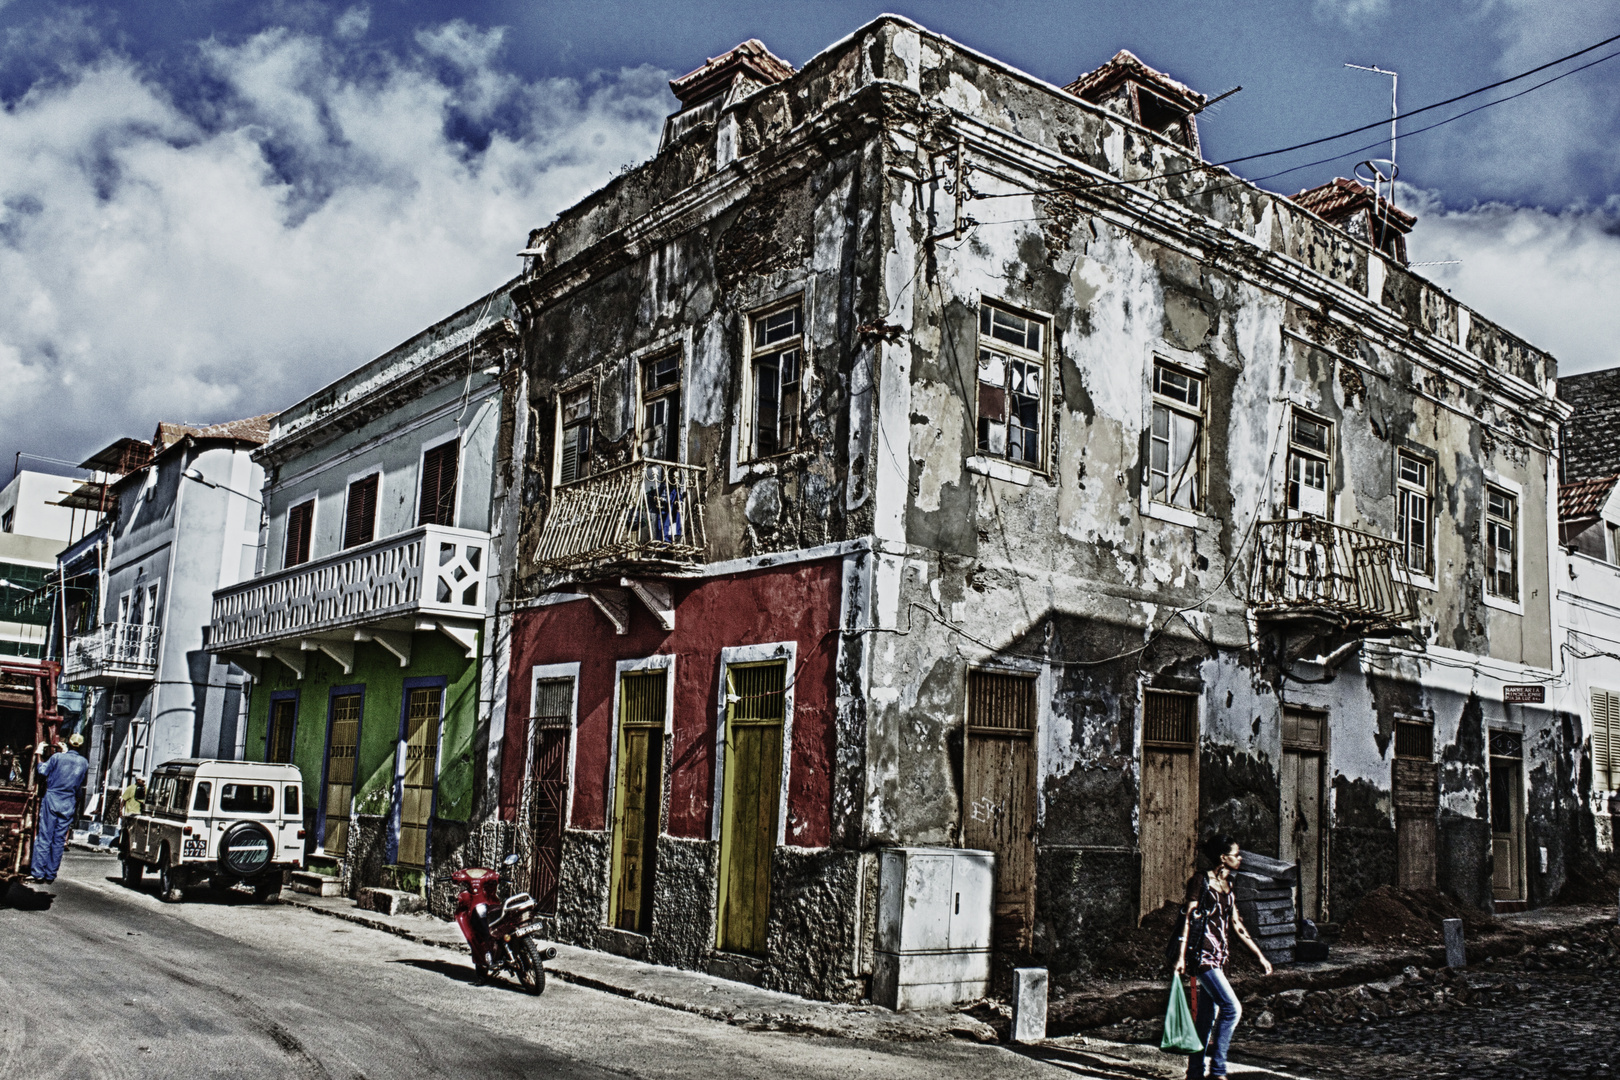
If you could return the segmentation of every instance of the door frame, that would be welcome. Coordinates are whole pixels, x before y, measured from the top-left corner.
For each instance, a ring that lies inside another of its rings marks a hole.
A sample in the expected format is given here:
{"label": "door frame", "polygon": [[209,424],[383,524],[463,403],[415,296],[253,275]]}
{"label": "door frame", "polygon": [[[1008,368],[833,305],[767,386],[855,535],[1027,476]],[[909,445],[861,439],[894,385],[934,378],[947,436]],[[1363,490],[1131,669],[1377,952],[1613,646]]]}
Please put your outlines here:
{"label": "door frame", "polygon": [[396,740],[391,812],[389,820],[387,855],[389,865],[397,865],[399,836],[401,827],[403,780],[407,763],[408,745],[407,738],[411,690],[437,687],[441,690],[440,707],[435,736],[435,768],[428,817],[425,827],[423,874],[430,875],[432,863],[431,833],[437,804],[438,781],[442,767],[443,733],[448,694],[448,679],[445,675],[407,678],[402,681],[399,728]]}
{"label": "door frame", "polygon": [[[622,736],[621,690],[624,674],[663,671],[665,678],[665,711],[662,743],[663,761],[660,767],[660,784],[657,835],[662,837],[667,816],[675,691],[675,653],[663,653],[641,658],[616,661],[613,681],[607,785],[605,792],[604,817],[608,854],[605,867],[604,902],[600,915],[602,927],[613,929],[611,921],[615,872],[613,840],[617,826],[616,815],[619,781],[619,748]],[[570,803],[572,798],[572,777],[570,777]],[[652,887],[656,890],[656,870]]]}
{"label": "door frame", "polygon": [[[721,648],[716,707],[716,750],[711,807],[711,841],[720,842],[723,822],[724,773],[726,767],[727,705],[727,676],[729,667],[779,661],[786,661],[786,677],[784,681],[782,759],[775,845],[779,847],[786,843],[786,826],[790,801],[793,719],[795,698],[797,641]],[[718,928],[718,876],[717,878],[715,918]]]}
{"label": "door frame", "polygon": [[360,712],[356,734],[355,776],[351,788],[351,823],[353,816],[354,790],[360,778],[359,752],[365,719],[365,683],[329,687],[328,704],[317,800],[313,850],[324,856],[324,832],[327,815],[326,808],[328,775],[333,724],[334,699],[339,696],[358,695],[360,699]]}
{"label": "door frame", "polygon": [[[1511,763],[1515,771],[1516,804],[1509,808],[1513,824],[1514,856],[1516,861],[1517,895],[1514,899],[1504,898],[1499,902],[1510,903],[1527,901],[1529,897],[1528,869],[1527,802],[1528,797],[1524,750],[1524,732],[1515,728],[1487,728],[1486,749],[1486,787],[1488,798],[1493,797],[1492,766],[1495,762]],[[1518,743],[1518,754],[1497,754],[1493,746],[1498,735],[1508,737]],[[1494,848],[1494,821],[1495,805],[1489,804]],[[1493,903],[1495,889],[1493,881]]]}
{"label": "door frame", "polygon": [[[571,679],[573,688],[568,726],[567,783],[562,825],[564,829],[571,827],[575,785],[575,766],[577,757],[581,663],[577,662],[533,666],[531,670],[523,784],[523,793],[518,810],[520,817],[525,813],[534,764],[535,732],[532,722],[539,682]],[[616,752],[618,676],[616,671],[614,688],[615,726],[615,740],[609,756]],[[610,797],[607,813],[611,816],[612,801]],[[616,783],[616,777],[609,783]]]}

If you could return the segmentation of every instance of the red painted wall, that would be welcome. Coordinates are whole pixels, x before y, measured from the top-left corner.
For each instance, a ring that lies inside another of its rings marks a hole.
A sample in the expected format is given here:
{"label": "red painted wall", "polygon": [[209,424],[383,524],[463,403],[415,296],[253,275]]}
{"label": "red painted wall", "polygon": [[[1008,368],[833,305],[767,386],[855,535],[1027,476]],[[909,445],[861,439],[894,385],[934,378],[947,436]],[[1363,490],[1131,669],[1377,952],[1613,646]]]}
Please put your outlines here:
{"label": "red painted wall", "polygon": [[778,642],[797,641],[791,766],[786,839],[793,846],[826,847],[830,833],[831,773],[835,749],[833,672],[841,596],[841,560],[834,559],[693,582],[672,581],[676,605],[675,631],[665,632],[639,602],[632,600],[631,633],[619,637],[606,617],[587,599],[517,612],[514,616],[507,715],[502,757],[501,816],[511,821],[519,805],[525,762],[533,666],[579,662],[579,703],[572,826],[600,830],[606,822],[616,661],[675,654],[672,769],[669,779],[670,805],[664,831],[673,836],[708,839],[711,827],[721,648]]}

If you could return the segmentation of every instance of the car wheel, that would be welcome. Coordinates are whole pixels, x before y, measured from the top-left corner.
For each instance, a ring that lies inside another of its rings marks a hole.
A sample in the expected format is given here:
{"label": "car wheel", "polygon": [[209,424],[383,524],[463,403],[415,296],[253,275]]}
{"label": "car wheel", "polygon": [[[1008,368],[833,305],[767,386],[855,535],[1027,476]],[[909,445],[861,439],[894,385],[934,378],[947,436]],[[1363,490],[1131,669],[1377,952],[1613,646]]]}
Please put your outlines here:
{"label": "car wheel", "polygon": [[143,881],[145,868],[143,864],[125,853],[121,861],[121,881],[124,886],[131,889],[139,889]]}
{"label": "car wheel", "polygon": [[536,950],[528,939],[521,939],[511,951],[521,986],[532,995],[541,995],[545,986],[545,972]]}
{"label": "car wheel", "polygon": [[165,902],[174,903],[183,900],[183,891],[178,882],[178,874],[166,849],[162,854],[162,859],[159,866],[159,898]]}

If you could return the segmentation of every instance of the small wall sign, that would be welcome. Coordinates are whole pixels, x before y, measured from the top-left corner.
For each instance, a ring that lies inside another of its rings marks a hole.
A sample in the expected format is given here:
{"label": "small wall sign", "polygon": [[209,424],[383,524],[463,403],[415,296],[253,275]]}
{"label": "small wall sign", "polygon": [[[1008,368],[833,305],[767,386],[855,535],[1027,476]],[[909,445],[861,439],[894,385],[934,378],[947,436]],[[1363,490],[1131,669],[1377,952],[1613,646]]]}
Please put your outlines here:
{"label": "small wall sign", "polygon": [[1528,703],[1541,704],[1545,703],[1545,686],[1538,684],[1532,685],[1503,685],[1503,702],[1508,703]]}

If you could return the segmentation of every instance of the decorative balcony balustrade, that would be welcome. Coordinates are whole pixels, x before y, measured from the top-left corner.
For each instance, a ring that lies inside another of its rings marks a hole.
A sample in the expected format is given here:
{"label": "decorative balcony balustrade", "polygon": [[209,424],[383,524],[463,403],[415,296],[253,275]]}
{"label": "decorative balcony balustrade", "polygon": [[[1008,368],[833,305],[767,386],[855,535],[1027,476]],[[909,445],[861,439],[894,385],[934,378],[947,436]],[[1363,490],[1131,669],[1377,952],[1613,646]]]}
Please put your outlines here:
{"label": "decorative balcony balustrade", "polygon": [[160,629],[156,625],[114,621],[83,634],[70,636],[63,668],[63,676],[67,682],[95,684],[114,681],[142,681],[155,679],[159,659]]}
{"label": "decorative balcony balustrade", "polygon": [[1411,586],[1401,579],[1399,568],[1400,546],[1393,540],[1311,517],[1260,522],[1250,584],[1250,604],[1261,618],[1317,617],[1365,627],[1406,625],[1416,617],[1416,601]]}
{"label": "decorative balcony balustrade", "polygon": [[702,468],[660,461],[640,461],[555,489],[539,545],[536,563],[548,570],[577,569],[599,564],[701,564],[705,557]]}
{"label": "decorative balcony balustrade", "polygon": [[213,652],[239,650],[335,630],[363,627],[403,617],[480,619],[484,616],[489,534],[441,526],[426,526],[259,577],[215,592],[209,647]]}

